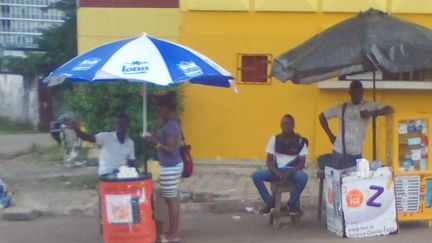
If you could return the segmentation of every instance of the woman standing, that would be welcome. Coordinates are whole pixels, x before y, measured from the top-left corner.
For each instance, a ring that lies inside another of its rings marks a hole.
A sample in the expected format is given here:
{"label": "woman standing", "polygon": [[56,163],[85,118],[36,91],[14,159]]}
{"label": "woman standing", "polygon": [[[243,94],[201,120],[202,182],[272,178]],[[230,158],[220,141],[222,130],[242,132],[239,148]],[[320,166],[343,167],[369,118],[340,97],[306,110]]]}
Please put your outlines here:
{"label": "woman standing", "polygon": [[158,157],[160,164],[160,188],[161,196],[164,198],[167,205],[169,218],[169,227],[166,233],[160,236],[159,242],[168,242],[170,243],[179,242],[179,217],[180,212],[179,189],[180,178],[183,171],[183,163],[179,152],[182,136],[182,129],[178,119],[176,110],[177,107],[175,93],[170,93],[156,98],[156,103],[159,113],[160,124],[155,135],[146,136],[146,140],[154,144],[157,150]]}

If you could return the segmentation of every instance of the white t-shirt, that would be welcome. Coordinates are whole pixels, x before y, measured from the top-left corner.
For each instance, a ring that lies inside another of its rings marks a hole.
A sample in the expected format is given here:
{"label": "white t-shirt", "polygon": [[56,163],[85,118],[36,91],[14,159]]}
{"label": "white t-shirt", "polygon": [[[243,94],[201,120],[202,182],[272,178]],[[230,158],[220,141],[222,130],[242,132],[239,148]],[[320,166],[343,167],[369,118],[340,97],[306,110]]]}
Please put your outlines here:
{"label": "white t-shirt", "polygon": [[101,152],[99,158],[99,170],[98,174],[101,175],[113,172],[114,170],[119,169],[122,165],[126,165],[128,160],[135,160],[134,143],[128,136],[123,144],[119,142],[117,136],[116,132],[102,132],[95,135],[97,145],[101,148]]}
{"label": "white t-shirt", "polygon": [[304,145],[299,154],[300,155],[288,155],[277,153],[275,149],[276,137],[277,136],[272,136],[274,137],[271,137],[268,143],[266,150],[266,152],[275,156],[278,168],[289,168],[294,166],[290,165],[299,156],[307,156],[308,152],[307,146],[306,143]]}

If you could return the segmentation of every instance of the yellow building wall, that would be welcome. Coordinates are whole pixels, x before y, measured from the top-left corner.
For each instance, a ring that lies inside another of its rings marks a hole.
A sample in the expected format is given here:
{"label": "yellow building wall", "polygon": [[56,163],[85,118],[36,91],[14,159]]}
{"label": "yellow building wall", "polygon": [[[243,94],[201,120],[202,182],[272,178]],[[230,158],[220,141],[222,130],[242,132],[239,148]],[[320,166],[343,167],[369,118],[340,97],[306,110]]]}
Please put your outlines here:
{"label": "yellow building wall", "polygon": [[85,51],[107,42],[119,39],[133,37],[144,33],[177,42],[180,34],[181,16],[181,10],[173,8],[78,8],[78,50],[80,54]]}
{"label": "yellow building wall", "polygon": [[[238,94],[222,89],[189,85],[185,89],[185,111],[183,119],[189,142],[194,145],[194,156],[204,158],[264,159],[264,149],[269,137],[279,132],[280,117],[285,113],[291,113],[296,119],[296,130],[310,140],[310,160],[314,160],[321,154],[332,151],[332,147],[321,127],[317,118],[320,112],[331,106],[349,99],[347,90],[320,90],[317,85],[305,86],[289,83],[283,84],[273,78],[271,85],[252,85],[236,84],[239,90]],[[237,54],[242,53],[272,54],[274,57],[292,48],[325,29],[354,15],[343,13],[322,13],[228,12],[204,12],[184,11],[180,42],[204,53],[236,75],[237,71]],[[401,91],[378,91],[378,101],[391,105],[399,112],[432,112],[432,100],[429,92]],[[384,118],[378,118],[378,158],[385,159],[384,150],[385,135]],[[432,28],[432,15],[407,15],[401,17]],[[372,134],[370,130],[364,148],[366,158],[371,158],[372,144]],[[333,131],[337,132],[338,121],[331,121]],[[371,92],[367,91],[365,99],[372,100]]]}
{"label": "yellow building wall", "polygon": [[[203,53],[223,66],[236,76],[237,70],[237,55],[241,53],[249,54],[270,54],[274,57],[300,44],[312,36],[337,23],[355,15],[355,13],[323,12],[324,0],[306,0],[313,7],[309,13],[306,6],[284,5],[287,12],[269,11],[259,11],[264,1],[250,0],[250,10],[240,11],[220,11],[223,7],[210,5],[218,11],[204,11],[188,10],[187,1],[182,1],[182,9],[146,9],[80,8],[78,12],[78,40],[80,53],[108,41],[138,35],[145,32],[158,37],[180,42]],[[320,90],[317,85],[303,86],[290,83],[283,84],[273,78],[270,85],[252,85],[238,84],[239,93],[226,89],[187,84],[183,87],[185,94],[183,120],[185,133],[189,143],[193,144],[193,154],[196,158],[219,159],[263,159],[265,155],[264,149],[269,137],[279,132],[280,117],[287,112],[296,117],[296,130],[310,140],[310,160],[315,160],[318,155],[331,151],[332,147],[321,128],[317,117],[320,112],[331,106],[348,100],[347,90]],[[428,91],[379,91],[377,96],[379,102],[392,105],[398,112],[432,112],[432,100]],[[432,27],[432,14],[406,14],[398,16],[430,28]],[[378,122],[378,151],[379,159],[384,159],[385,128],[384,119],[380,118]],[[366,158],[371,158],[371,131],[370,130],[364,149]],[[331,121],[331,126],[336,133],[338,121]],[[277,6],[281,1],[267,0]],[[371,101],[371,94],[369,90],[365,98]],[[391,1],[387,1],[386,9],[391,9]],[[258,10],[254,11],[257,1],[261,4]],[[349,8],[362,10],[363,6]],[[198,9],[205,9],[205,5],[201,4]],[[295,12],[300,9],[307,12]],[[312,10],[317,6],[317,11]]]}

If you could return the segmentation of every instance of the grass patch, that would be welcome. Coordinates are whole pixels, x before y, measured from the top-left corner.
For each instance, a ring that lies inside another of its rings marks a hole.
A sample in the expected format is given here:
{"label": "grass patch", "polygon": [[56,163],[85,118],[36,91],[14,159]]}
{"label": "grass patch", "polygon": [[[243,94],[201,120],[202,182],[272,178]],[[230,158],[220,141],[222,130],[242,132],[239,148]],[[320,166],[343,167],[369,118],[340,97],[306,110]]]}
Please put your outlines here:
{"label": "grass patch", "polygon": [[80,148],[76,149],[77,156],[71,161],[65,161],[63,147],[61,146],[55,145],[48,147],[42,147],[34,143],[29,150],[29,152],[33,158],[35,162],[40,163],[51,165],[72,164],[75,162],[79,162],[86,161],[85,165],[83,165],[87,167],[92,166],[98,166],[98,158],[88,158],[89,153],[89,149],[85,148]]}
{"label": "grass patch", "polygon": [[9,120],[10,119],[4,119],[0,118],[0,133],[21,133],[34,132],[36,131],[34,126],[32,124],[26,123],[21,123]]}
{"label": "grass patch", "polygon": [[55,187],[60,187],[72,190],[95,190],[97,189],[98,181],[99,181],[97,176],[95,174],[94,176],[88,175],[82,175],[80,176],[61,176],[50,178],[44,178],[39,180],[42,184],[53,185],[57,186]]}
{"label": "grass patch", "polygon": [[33,144],[29,150],[30,154],[34,157],[35,161],[39,163],[56,164],[63,164],[63,150],[61,146],[55,145],[48,147],[42,147],[38,145],[34,144]]}
{"label": "grass patch", "polygon": [[99,165],[99,161],[98,158],[89,158],[86,160],[87,162],[86,166],[93,167],[97,167]]}

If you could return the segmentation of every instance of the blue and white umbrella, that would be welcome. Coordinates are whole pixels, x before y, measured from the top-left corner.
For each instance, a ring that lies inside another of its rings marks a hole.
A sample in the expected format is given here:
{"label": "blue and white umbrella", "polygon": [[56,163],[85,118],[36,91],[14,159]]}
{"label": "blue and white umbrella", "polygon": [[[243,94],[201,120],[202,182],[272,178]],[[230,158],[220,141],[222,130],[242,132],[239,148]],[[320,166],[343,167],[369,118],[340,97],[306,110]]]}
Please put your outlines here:
{"label": "blue and white umbrella", "polygon": [[126,80],[132,82],[146,82],[161,85],[166,85],[179,83],[189,81],[192,83],[224,87],[230,87],[233,76],[223,68],[205,56],[187,47],[171,42],[159,39],[144,34],[137,37],[121,40],[102,45],[74,58],[52,72],[44,81],[49,86],[57,85],[65,81],[85,83],[103,81]]}
{"label": "blue and white umbrella", "polygon": [[[137,37],[121,40],[102,45],[72,59],[52,72],[44,81],[48,86],[52,86],[67,82],[87,83],[125,80],[130,82],[147,83],[151,83],[159,85],[165,85],[176,84],[188,81],[192,83],[206,85],[222,87],[232,87],[233,76],[226,70],[205,56],[187,47],[171,42],[159,39],[144,34]],[[143,113],[144,117],[143,132],[146,132],[146,99],[144,96]]]}

